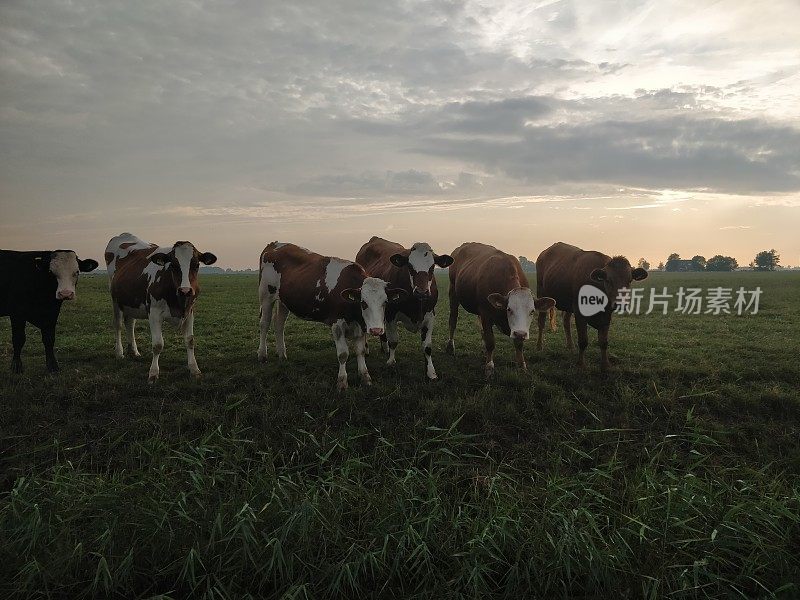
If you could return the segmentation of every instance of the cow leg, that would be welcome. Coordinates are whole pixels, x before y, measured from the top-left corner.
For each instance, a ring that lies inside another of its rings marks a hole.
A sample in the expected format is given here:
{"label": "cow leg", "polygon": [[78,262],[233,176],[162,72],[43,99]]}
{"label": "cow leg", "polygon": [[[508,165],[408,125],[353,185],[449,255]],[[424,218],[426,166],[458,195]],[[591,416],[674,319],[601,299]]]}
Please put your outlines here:
{"label": "cow leg", "polygon": [[432,361],[432,331],[435,319],[433,311],[432,311],[425,314],[421,329],[421,339],[424,356],[426,364],[426,374],[429,380],[434,380],[438,378]]}
{"label": "cow leg", "polygon": [[358,370],[363,385],[371,385],[371,378],[368,371],[365,359],[366,340],[366,336],[359,333],[355,338],[354,343],[354,349],[356,354]]}
{"label": "cow leg", "polygon": [[261,302],[260,329],[260,341],[258,351],[258,360],[263,363],[267,361],[267,338],[274,310],[274,306],[276,299],[276,293],[267,293],[262,295]]}
{"label": "cow leg", "polygon": [[129,356],[136,357],[142,356],[138,350],[135,334],[135,327],[136,319],[129,317],[125,317],[124,321],[126,332],[126,336],[128,344],[128,350]]}
{"label": "cow leg", "polygon": [[609,325],[598,329],[598,340],[601,352],[600,368],[602,372],[607,372],[612,367],[608,357],[608,343]]}
{"label": "cow leg", "polygon": [[564,311],[562,314],[564,328],[566,340],[566,346],[568,350],[573,350],[574,347],[572,338],[571,321],[572,313],[568,311]]}
{"label": "cow leg", "polygon": [[286,321],[289,314],[289,309],[281,302],[278,300],[274,326],[276,338],[276,350],[279,358],[285,359],[287,358],[287,354],[284,334]]}
{"label": "cow leg", "polygon": [[118,358],[124,358],[124,353],[122,339],[122,328],[123,314],[121,309],[116,302],[113,302],[113,325],[115,336],[115,356]]}
{"label": "cow leg", "polygon": [[23,367],[21,359],[21,353],[26,340],[25,327],[26,329],[26,322],[24,318],[12,317],[11,319],[12,331],[12,337],[13,353],[11,369],[13,373],[23,373]]}
{"label": "cow leg", "polygon": [[380,337],[381,351],[383,355],[388,355],[389,353],[388,338],[386,334],[386,333],[380,335]]}
{"label": "cow leg", "polygon": [[396,365],[396,360],[395,353],[399,340],[398,330],[396,321],[386,322],[386,334],[388,350],[388,356],[387,365]]}
{"label": "cow leg", "polygon": [[50,325],[46,325],[41,328],[41,338],[44,346],[46,359],[46,367],[49,373],[57,372],[59,368],[55,355],[54,349],[55,337],[55,324]]}
{"label": "cow leg", "polygon": [[493,360],[493,356],[495,348],[495,339],[491,322],[487,319],[481,317],[480,320],[485,351],[486,360],[485,365],[485,374],[486,378],[490,378],[493,375],[495,366]]}
{"label": "cow leg", "polygon": [[455,351],[454,340],[454,334],[456,329],[459,309],[459,302],[455,291],[455,287],[451,284],[449,294],[450,311],[449,318],[449,338],[446,347],[446,352],[451,355],[454,355]]}
{"label": "cow leg", "polygon": [[537,346],[537,351],[543,351],[543,337],[546,324],[549,312],[539,312],[537,316],[538,331]]}
{"label": "cow leg", "polygon": [[522,340],[514,340],[513,343],[515,351],[515,361],[520,369],[523,371],[527,371],[527,365],[525,359],[523,348],[524,348],[524,344]]}
{"label": "cow leg", "polygon": [[348,385],[347,379],[346,364],[349,355],[349,351],[346,336],[344,320],[339,320],[331,326],[332,333],[337,352],[339,367],[337,381],[337,389],[341,391],[347,389]]}
{"label": "cow leg", "polygon": [[187,351],[187,363],[190,373],[193,377],[198,378],[201,376],[201,372],[198,366],[195,355],[195,343],[193,334],[194,314],[192,309],[186,317],[183,324],[183,329],[184,339]]}
{"label": "cow leg", "polygon": [[585,364],[584,361],[584,357],[585,351],[588,345],[588,323],[584,317],[577,314],[575,314],[575,322],[577,331],[579,352],[577,366],[583,368]]}
{"label": "cow leg", "polygon": [[161,313],[156,311],[149,312],[149,322],[151,335],[153,356],[149,372],[148,383],[155,383],[159,376],[159,357],[164,347],[164,343],[162,330],[163,322],[163,317]]}

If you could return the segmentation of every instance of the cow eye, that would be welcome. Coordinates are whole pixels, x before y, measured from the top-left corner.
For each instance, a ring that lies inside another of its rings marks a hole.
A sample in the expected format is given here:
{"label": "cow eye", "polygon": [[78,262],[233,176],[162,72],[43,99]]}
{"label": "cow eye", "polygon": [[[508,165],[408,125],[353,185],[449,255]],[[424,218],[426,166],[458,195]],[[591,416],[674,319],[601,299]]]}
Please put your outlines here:
{"label": "cow eye", "polygon": [[368,305],[367,304],[366,302],[362,300],[361,303],[361,308],[364,310],[366,310]]}

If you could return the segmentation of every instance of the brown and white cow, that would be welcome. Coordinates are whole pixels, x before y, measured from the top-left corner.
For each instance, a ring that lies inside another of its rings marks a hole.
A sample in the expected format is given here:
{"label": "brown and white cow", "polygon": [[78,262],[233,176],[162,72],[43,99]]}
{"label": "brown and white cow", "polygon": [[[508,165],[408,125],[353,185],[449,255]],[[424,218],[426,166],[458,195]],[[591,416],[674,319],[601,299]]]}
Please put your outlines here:
{"label": "brown and white cow", "polygon": [[356,260],[370,275],[387,281],[391,287],[405,290],[407,294],[405,300],[389,305],[386,312],[386,334],[381,337],[382,347],[388,354],[388,365],[396,364],[395,351],[399,340],[397,326],[398,320],[411,332],[420,332],[426,367],[426,374],[429,379],[437,379],[433,363],[431,346],[436,304],[438,299],[438,290],[434,272],[435,267],[445,268],[450,266],[454,260],[448,255],[436,255],[428,243],[418,242],[408,249],[397,243],[373,236],[357,253]]}
{"label": "brown and white cow", "polygon": [[[537,276],[537,293],[544,294],[555,299],[557,309],[562,311],[567,347],[572,350],[571,319],[574,314],[579,346],[578,366],[583,367],[585,350],[588,344],[588,325],[597,329],[601,356],[600,362],[601,370],[607,371],[610,366],[608,355],[608,333],[619,290],[630,287],[632,281],[641,281],[649,276],[645,269],[632,267],[628,259],[623,256],[612,257],[596,251],[587,251],[559,241],[543,251],[536,260]],[[604,310],[585,317],[579,305],[580,290],[585,286],[598,289],[605,294],[607,301]],[[537,348],[542,349],[546,315],[541,314],[538,322],[539,334]],[[555,323],[555,308],[550,316],[553,327]]]}
{"label": "brown and white cow", "polygon": [[124,233],[109,240],[105,253],[113,311],[114,325],[116,338],[115,353],[120,359],[124,356],[121,333],[124,318],[130,356],[140,356],[135,340],[135,320],[148,318],[150,327],[153,353],[148,382],[153,383],[159,378],[159,357],[164,345],[162,329],[164,319],[181,327],[187,350],[188,367],[192,376],[199,377],[201,373],[196,362],[193,330],[195,302],[200,292],[198,273],[200,263],[207,265],[213,264],[217,259],[214,254],[207,252],[200,253],[189,241],[179,241],[171,246],[161,246],[145,242],[130,233]]}
{"label": "brown and white cow", "polygon": [[527,369],[523,352],[523,342],[528,339],[533,312],[546,313],[556,303],[552,298],[544,297],[536,298],[531,291],[526,277],[517,258],[489,245],[473,242],[460,245],[452,254],[454,261],[450,268],[450,333],[447,348],[448,353],[454,354],[454,334],[457,324],[459,305],[469,312],[479,316],[486,353],[486,377],[491,376],[494,370],[493,356],[495,345],[493,326],[510,337],[515,347],[517,363],[523,370]]}
{"label": "brown and white cow", "polygon": [[287,358],[284,331],[286,319],[290,312],[303,319],[324,323],[330,327],[336,347],[339,364],[337,388],[342,390],[347,388],[346,362],[349,355],[348,340],[353,341],[357,359],[358,370],[364,384],[368,385],[372,382],[364,359],[366,333],[376,336],[384,335],[386,306],[401,301],[407,296],[404,290],[391,288],[385,281],[368,275],[360,265],[343,259],[320,255],[293,244],[272,242],[262,251],[259,262],[259,296],[261,304],[259,358],[261,362],[267,361],[267,335],[273,315],[274,305],[278,304],[275,320],[276,347],[279,358]]}

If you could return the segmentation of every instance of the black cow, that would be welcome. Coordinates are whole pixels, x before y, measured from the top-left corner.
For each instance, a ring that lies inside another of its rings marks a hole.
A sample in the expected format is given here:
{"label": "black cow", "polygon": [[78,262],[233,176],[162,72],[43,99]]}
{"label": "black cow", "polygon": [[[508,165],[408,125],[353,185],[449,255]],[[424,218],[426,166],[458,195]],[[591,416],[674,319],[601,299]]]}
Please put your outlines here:
{"label": "black cow", "polygon": [[26,339],[25,331],[26,323],[30,323],[40,329],[43,343],[45,348],[47,369],[51,372],[59,370],[54,352],[55,328],[62,302],[75,299],[75,288],[79,272],[88,272],[98,268],[98,262],[91,259],[79,260],[75,252],[68,250],[23,252],[0,250],[0,317],[9,316],[11,321],[13,350],[12,371],[16,373],[22,372],[21,352]]}

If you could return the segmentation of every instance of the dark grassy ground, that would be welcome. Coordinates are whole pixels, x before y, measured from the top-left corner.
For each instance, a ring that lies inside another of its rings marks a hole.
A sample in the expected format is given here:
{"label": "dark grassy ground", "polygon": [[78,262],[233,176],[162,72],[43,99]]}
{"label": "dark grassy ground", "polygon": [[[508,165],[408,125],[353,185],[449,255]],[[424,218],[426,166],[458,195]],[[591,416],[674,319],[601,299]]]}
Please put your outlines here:
{"label": "dark grassy ground", "polygon": [[418,336],[402,332],[397,371],[386,368],[375,343],[367,360],[375,385],[361,388],[351,356],[349,392],[335,393],[336,354],[327,328],[291,318],[287,326],[288,363],[276,362],[271,338],[269,365],[256,364],[258,309],[254,276],[204,276],[195,329],[202,381],[189,381],[182,342],[174,330],[168,334],[158,385],[148,387],[149,337],[146,323],[139,322],[140,360],[115,360],[105,277],[82,277],[76,303],[64,307],[56,340],[62,373],[47,376],[38,332],[29,327],[24,376],[9,374],[11,349],[8,319],[0,323],[0,593],[22,597],[304,597],[754,597],[800,597],[800,277],[796,274],[654,274],[646,286],[763,287],[761,312],[754,316],[630,316],[616,319],[611,332],[615,373],[600,375],[593,332],[587,372],[576,372],[560,331],[548,335],[541,356],[528,345],[529,374],[514,370],[510,343],[499,339],[496,379],[485,382],[475,317],[461,315],[455,358],[443,354],[447,315],[446,284],[442,285],[434,358],[440,381],[425,383]]}

